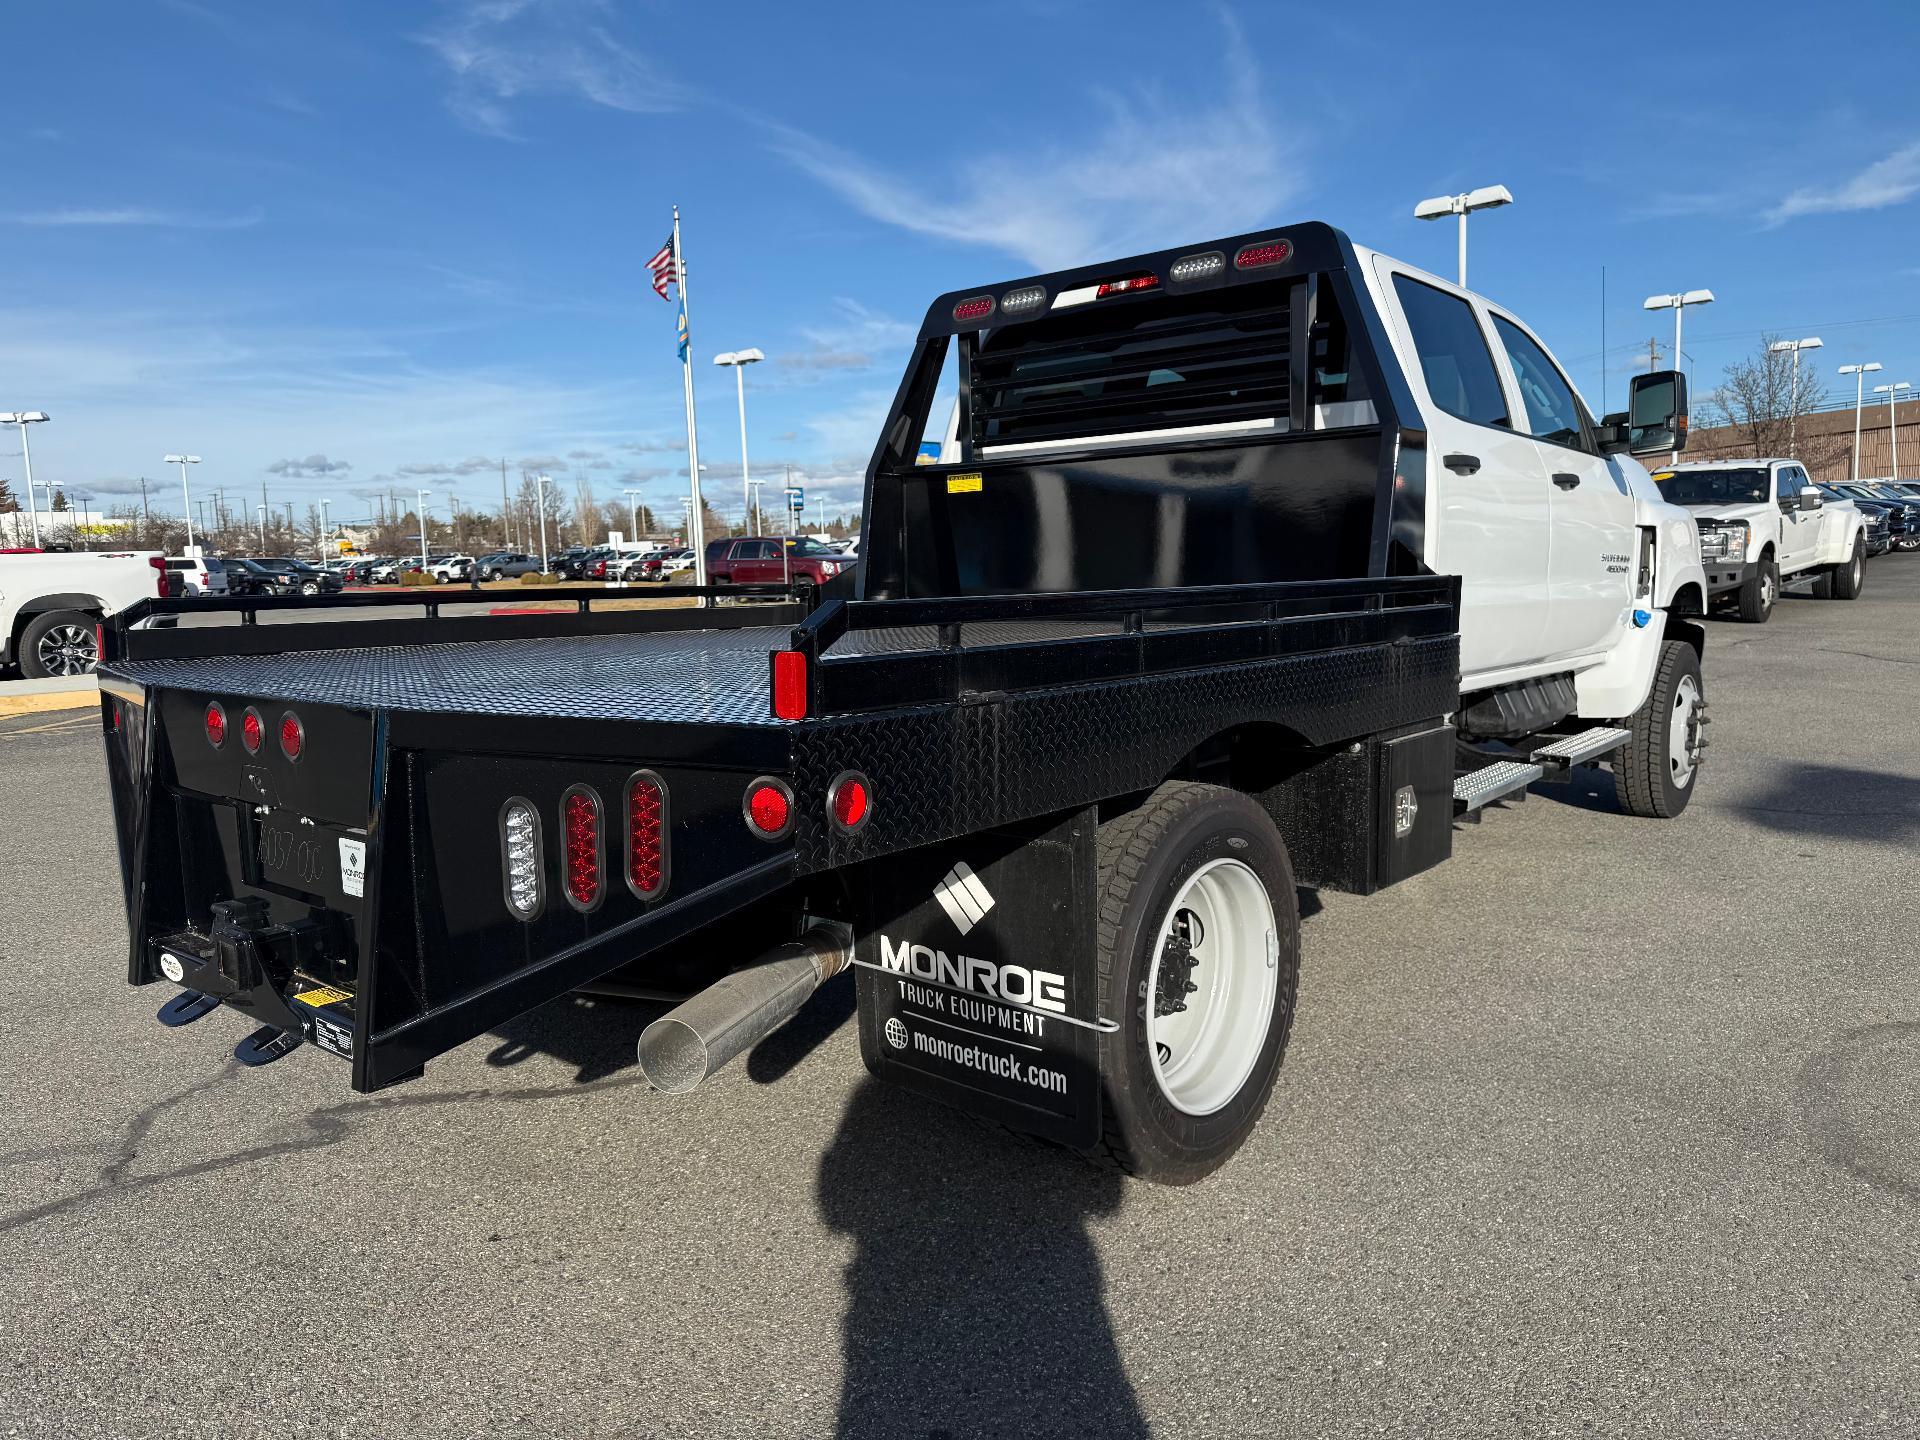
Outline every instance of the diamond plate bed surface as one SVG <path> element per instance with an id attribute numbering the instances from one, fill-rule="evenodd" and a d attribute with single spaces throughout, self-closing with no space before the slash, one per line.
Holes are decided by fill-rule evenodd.
<path id="1" fill-rule="evenodd" d="M 715 631 L 540 638 L 313 651 L 276 655 L 118 661 L 104 669 L 147 686 L 174 687 L 356 708 L 706 724 L 781 725 L 769 712 L 769 652 L 784 647 L 790 631 L 784 625 Z"/>

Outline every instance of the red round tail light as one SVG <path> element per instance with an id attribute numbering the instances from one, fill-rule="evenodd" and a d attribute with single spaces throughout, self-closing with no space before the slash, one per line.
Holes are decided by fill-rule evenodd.
<path id="1" fill-rule="evenodd" d="M 589 911 L 597 907 L 602 896 L 603 862 L 601 808 L 597 793 L 585 786 L 573 786 L 563 797 L 561 807 L 563 846 L 563 888 L 569 902 L 576 910 Z"/>
<path id="2" fill-rule="evenodd" d="M 207 707 L 204 719 L 205 734 L 211 746 L 217 749 L 223 746 L 227 737 L 227 718 L 223 707 L 217 702 L 212 702 Z"/>
<path id="3" fill-rule="evenodd" d="M 792 792 L 784 782 L 771 778 L 762 778 L 754 782 L 748 789 L 744 808 L 749 827 L 763 839 L 776 839 L 783 837 L 791 827 L 793 815 Z"/>
<path id="4" fill-rule="evenodd" d="M 283 755 L 290 761 L 298 761 L 301 757 L 304 747 L 304 726 L 295 714 L 288 712 L 282 719 L 279 730 L 279 742 Z"/>
<path id="5" fill-rule="evenodd" d="M 256 754 L 260 751 L 263 740 L 264 728 L 261 718 L 256 710 L 250 707 L 244 712 L 241 730 L 242 743 L 248 753 Z"/>
<path id="6" fill-rule="evenodd" d="M 863 827 L 871 813 L 871 796 L 867 778 L 857 772 L 848 771 L 838 777 L 829 788 L 828 795 L 829 810 L 835 824 L 843 832 L 852 833 Z"/>

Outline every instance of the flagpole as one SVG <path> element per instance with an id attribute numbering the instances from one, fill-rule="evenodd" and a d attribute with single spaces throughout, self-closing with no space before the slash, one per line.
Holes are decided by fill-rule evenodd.
<path id="1" fill-rule="evenodd" d="M 677 205 L 673 207 L 673 240 L 675 269 L 682 315 L 687 323 L 687 344 L 682 357 L 689 461 L 691 505 L 689 529 L 689 542 L 694 554 L 695 583 L 701 586 L 707 585 L 702 495 L 700 485 L 691 342 L 691 325 L 687 297 L 687 270 L 682 251 L 680 214 Z"/>

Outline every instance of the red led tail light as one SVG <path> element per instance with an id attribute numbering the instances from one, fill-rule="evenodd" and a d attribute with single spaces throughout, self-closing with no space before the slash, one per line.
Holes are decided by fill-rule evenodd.
<path id="1" fill-rule="evenodd" d="M 602 897 L 604 872 L 601 805 L 597 793 L 586 786 L 577 785 L 566 791 L 561 804 L 562 867 L 563 891 L 570 905 L 582 913 L 596 909 Z"/>
<path id="2" fill-rule="evenodd" d="M 668 881 L 668 795 L 663 781 L 652 771 L 638 771 L 629 779 L 626 792 L 627 834 L 627 882 L 634 895 L 645 902 L 657 899 L 665 892 Z"/>
<path id="3" fill-rule="evenodd" d="M 956 322 L 964 322 L 981 319 L 991 315 L 995 307 L 995 300 L 991 295 L 970 298 L 959 303 L 953 309 L 953 317 Z"/>
<path id="4" fill-rule="evenodd" d="M 1262 268 L 1283 264 L 1291 257 L 1294 250 L 1289 240 L 1282 240 L 1246 246 L 1236 253 L 1234 264 L 1236 269 L 1242 270 Z"/>
<path id="5" fill-rule="evenodd" d="M 217 702 L 210 702 L 206 710 L 204 720 L 205 733 L 210 745 L 217 749 L 223 747 L 227 736 L 227 718 L 223 707 Z"/>
<path id="6" fill-rule="evenodd" d="M 300 761 L 304 748 L 304 726 L 295 714 L 289 712 L 282 717 L 279 729 L 279 744 L 284 757 L 291 762 Z"/>
<path id="7" fill-rule="evenodd" d="M 1113 294 L 1128 293 L 1157 288 L 1160 282 L 1158 276 L 1150 273 L 1104 282 L 1099 285 L 1095 298 L 1104 298 Z"/>
<path id="8" fill-rule="evenodd" d="M 258 754 L 261 748 L 264 735 L 264 726 L 258 711 L 250 707 L 244 712 L 241 728 L 241 735 L 243 746 L 249 754 Z"/>

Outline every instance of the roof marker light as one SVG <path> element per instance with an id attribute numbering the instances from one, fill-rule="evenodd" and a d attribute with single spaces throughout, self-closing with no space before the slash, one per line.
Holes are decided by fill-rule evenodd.
<path id="1" fill-rule="evenodd" d="M 1181 257 L 1170 267 L 1169 278 L 1175 283 L 1184 283 L 1223 273 L 1226 266 L 1225 256 L 1222 252 L 1214 251 Z"/>
<path id="2" fill-rule="evenodd" d="M 1292 257 L 1293 249 L 1290 241 L 1282 239 L 1246 246 L 1237 252 L 1234 262 L 1236 269 L 1245 270 L 1271 267 L 1283 264 Z"/>
<path id="3" fill-rule="evenodd" d="M 983 319 L 992 314 L 996 303 L 991 295 L 972 297 L 957 304 L 952 312 L 955 322 L 964 322 Z"/>
<path id="4" fill-rule="evenodd" d="M 1096 293 L 1096 298 L 1105 298 L 1110 295 L 1136 292 L 1156 288 L 1160 285 L 1159 277 L 1151 272 L 1100 283 Z"/>
<path id="5" fill-rule="evenodd" d="M 1004 314 L 1017 314 L 1036 309 L 1042 306 L 1047 298 L 1047 290 L 1041 286 L 1026 286 L 1011 291 L 1000 297 L 999 306 Z"/>

